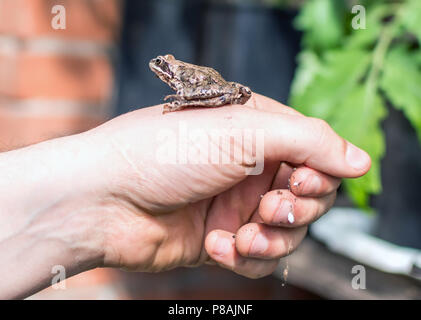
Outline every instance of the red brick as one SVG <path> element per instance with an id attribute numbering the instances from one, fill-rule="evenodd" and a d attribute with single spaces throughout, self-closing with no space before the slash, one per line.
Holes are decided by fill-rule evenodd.
<path id="1" fill-rule="evenodd" d="M 83 57 L 35 55 L 28 53 L 21 53 L 14 56 L 10 55 L 0 55 L 0 95 L 15 98 L 40 98 L 102 101 L 106 100 L 111 96 L 112 88 L 113 71 L 111 65 L 106 57 Z"/>
<path id="2" fill-rule="evenodd" d="M 45 117 L 33 117 L 15 116 L 9 113 L 5 113 L 4 110 L 0 109 L 0 152 L 15 149 L 53 138 L 69 135 L 85 131 L 97 126 L 106 120 L 103 118 L 90 118 L 82 116 Z"/>
<path id="3" fill-rule="evenodd" d="M 81 39 L 94 40 L 102 42 L 112 42 L 118 33 L 121 16 L 121 0 L 0 0 L 0 33 L 4 33 L 21 37 L 35 37 L 42 36 L 65 37 L 75 39 Z M 51 12 L 54 5 L 63 5 L 66 9 L 66 30 L 54 30 L 51 25 L 51 21 L 54 16 Z"/>

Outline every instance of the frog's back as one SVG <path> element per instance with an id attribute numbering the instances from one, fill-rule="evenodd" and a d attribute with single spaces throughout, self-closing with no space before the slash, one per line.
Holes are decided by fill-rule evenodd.
<path id="1" fill-rule="evenodd" d="M 199 66 L 183 62 L 180 61 L 177 72 L 174 77 L 181 83 L 179 84 L 190 85 L 201 86 L 213 84 L 219 84 L 223 85 L 227 83 L 215 69 L 209 67 Z"/>

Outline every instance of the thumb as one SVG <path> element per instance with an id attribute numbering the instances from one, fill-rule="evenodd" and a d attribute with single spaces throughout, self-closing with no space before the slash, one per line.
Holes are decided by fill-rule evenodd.
<path id="1" fill-rule="evenodd" d="M 245 125 L 255 129 L 264 128 L 264 154 L 265 160 L 272 161 L 281 161 L 290 162 L 296 164 L 302 164 L 317 170 L 336 177 L 347 178 L 352 178 L 364 175 L 370 168 L 371 164 L 371 160 L 368 154 L 336 134 L 332 128 L 324 121 L 319 119 L 311 118 L 300 115 L 284 114 L 251 110 L 243 112 Z M 253 116 L 246 113 L 253 112 Z"/>

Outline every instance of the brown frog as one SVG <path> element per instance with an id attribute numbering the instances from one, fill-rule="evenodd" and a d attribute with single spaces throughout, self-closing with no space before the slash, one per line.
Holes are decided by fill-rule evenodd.
<path id="1" fill-rule="evenodd" d="M 166 97 L 163 101 L 172 100 L 171 102 L 164 105 L 163 113 L 175 111 L 191 106 L 202 107 L 216 107 L 231 104 L 245 104 L 250 98 L 252 93 L 249 88 L 238 83 L 225 81 L 217 71 L 208 67 L 199 66 L 183 62 L 175 59 L 173 55 L 168 54 L 151 60 L 149 64 L 150 68 L 159 78 L 170 86 L 177 93 Z"/>

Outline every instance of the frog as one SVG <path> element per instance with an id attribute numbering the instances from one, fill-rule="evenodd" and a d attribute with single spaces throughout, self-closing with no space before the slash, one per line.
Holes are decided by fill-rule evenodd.
<path id="1" fill-rule="evenodd" d="M 217 107 L 238 104 L 243 105 L 248 101 L 252 94 L 250 88 L 235 82 L 226 81 L 216 70 L 210 67 L 195 65 L 178 60 L 170 53 L 165 55 L 160 55 L 155 58 L 150 60 L 149 65 L 152 72 L 172 89 L 176 92 L 165 97 L 163 101 L 170 101 L 164 104 L 163 110 L 163 114 L 181 110 L 190 107 Z"/>

